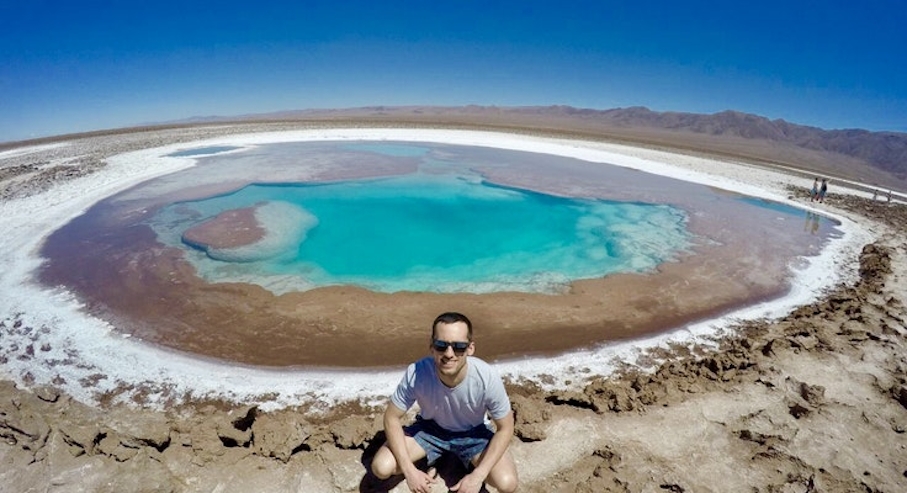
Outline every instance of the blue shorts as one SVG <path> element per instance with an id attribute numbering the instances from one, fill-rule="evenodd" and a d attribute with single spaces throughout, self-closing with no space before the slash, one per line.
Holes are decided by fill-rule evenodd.
<path id="1" fill-rule="evenodd" d="M 473 459 L 484 451 L 494 434 L 492 430 L 485 423 L 463 432 L 453 432 L 443 429 L 432 420 L 427 420 L 417 416 L 416 422 L 404 428 L 405 433 L 415 439 L 418 445 L 426 452 L 428 465 L 432 465 L 445 453 L 450 452 L 457 456 L 465 467 L 469 468 Z"/>

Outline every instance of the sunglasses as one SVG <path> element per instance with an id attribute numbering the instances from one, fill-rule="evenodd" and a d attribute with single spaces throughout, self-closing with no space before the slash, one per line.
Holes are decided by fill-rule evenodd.
<path id="1" fill-rule="evenodd" d="M 432 345 L 433 349 L 439 352 L 446 352 L 448 347 L 452 347 L 455 353 L 462 353 L 466 351 L 471 343 L 469 342 L 453 342 L 445 341 L 437 339 L 432 339 Z"/>

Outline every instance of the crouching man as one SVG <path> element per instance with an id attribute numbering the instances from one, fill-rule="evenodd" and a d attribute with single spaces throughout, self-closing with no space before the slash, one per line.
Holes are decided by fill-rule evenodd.
<path id="1" fill-rule="evenodd" d="M 432 326 L 431 355 L 410 364 L 388 404 L 384 417 L 384 424 L 387 440 L 372 460 L 372 471 L 378 478 L 386 479 L 395 474 L 403 474 L 410 490 L 415 493 L 427 493 L 439 479 L 433 474 L 417 468 L 413 463 L 426 457 L 430 467 L 442 454 L 451 453 L 456 455 L 469 472 L 450 490 L 460 493 L 478 493 L 485 481 L 502 493 L 515 492 L 519 483 L 515 463 L 508 450 L 514 431 L 514 419 L 509 398 L 499 375 L 489 364 L 473 356 L 475 350 L 472 325 L 467 316 L 449 311 L 438 316 Z M 413 425 L 404 427 L 401 420 L 414 403 L 419 404 L 419 413 Z M 494 423 L 494 432 L 485 421 L 486 413 Z"/>

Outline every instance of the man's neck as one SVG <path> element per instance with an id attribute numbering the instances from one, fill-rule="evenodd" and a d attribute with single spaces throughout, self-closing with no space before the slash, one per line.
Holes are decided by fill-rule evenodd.
<path id="1" fill-rule="evenodd" d="M 449 377 L 440 373 L 440 372 L 435 371 L 440 381 L 446 386 L 450 388 L 454 388 L 465 379 L 468 373 L 469 364 L 468 359 L 466 363 L 462 368 L 456 375 Z"/>

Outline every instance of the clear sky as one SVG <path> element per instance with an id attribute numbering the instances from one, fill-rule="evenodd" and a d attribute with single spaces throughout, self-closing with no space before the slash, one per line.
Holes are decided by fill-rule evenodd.
<path id="1" fill-rule="evenodd" d="M 508 106 L 560 104 L 600 109 L 643 105 L 657 111 L 717 112 L 730 109 L 826 128 L 858 128 L 907 132 L 907 2 L 900 0 L 633 1 L 449 0 L 391 1 L 300 0 L 284 2 L 249 1 L 3 0 L 0 4 L 0 141 L 4 141 L 210 115 L 235 115 L 283 110 L 381 105 L 489 105 Z"/>

